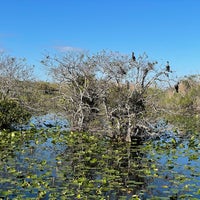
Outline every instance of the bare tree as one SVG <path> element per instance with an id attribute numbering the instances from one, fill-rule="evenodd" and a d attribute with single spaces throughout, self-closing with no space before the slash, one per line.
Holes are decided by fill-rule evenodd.
<path id="1" fill-rule="evenodd" d="M 128 55 L 123 55 L 119 53 L 113 52 L 108 52 L 102 51 L 95 56 L 95 58 L 98 68 L 99 73 L 104 82 L 107 86 L 107 91 L 105 96 L 110 100 L 105 102 L 104 100 L 106 117 L 112 126 L 110 127 L 112 131 L 116 134 L 123 137 L 127 141 L 131 141 L 131 137 L 134 135 L 138 135 L 143 130 L 147 131 L 149 127 L 145 126 L 146 122 L 144 116 L 147 106 L 153 106 L 152 97 L 146 93 L 151 88 L 157 86 L 166 86 L 169 82 L 169 75 L 170 71 L 165 68 L 166 67 L 158 66 L 158 62 L 149 62 L 146 54 L 138 57 L 138 59 L 132 57 Z"/>
<path id="2" fill-rule="evenodd" d="M 56 81 L 60 83 L 60 91 L 62 102 L 62 108 L 64 109 L 71 124 L 71 127 L 80 130 L 87 130 L 91 131 L 91 124 L 94 124 L 109 135 L 116 138 L 121 138 L 130 142 L 132 137 L 141 134 L 141 131 L 147 131 L 148 127 L 145 126 L 145 117 L 146 107 L 152 104 L 150 96 L 147 96 L 147 91 L 154 86 L 158 87 L 159 83 L 168 83 L 170 70 L 166 69 L 166 67 L 158 66 L 158 62 L 149 62 L 146 55 L 140 56 L 136 59 L 135 55 L 124 55 L 117 52 L 109 52 L 103 51 L 91 56 L 90 56 L 81 52 L 69 52 L 62 57 L 55 57 L 51 58 L 49 55 L 41 62 L 49 67 L 51 75 L 53 76 Z"/>
<path id="3" fill-rule="evenodd" d="M 28 65 L 27 64 L 25 59 L 17 59 L 17 58 L 6 55 L 2 52 L 0 55 L 0 95 L 2 99 L 9 98 L 15 98 L 20 99 L 20 97 L 25 91 L 25 87 L 27 87 L 28 83 L 28 82 L 32 80 L 33 68 Z"/>
<path id="4" fill-rule="evenodd" d="M 56 57 L 51 58 L 50 56 L 46 56 L 45 60 L 42 61 L 42 63 L 49 67 L 50 72 L 56 82 L 60 83 L 60 89 L 61 109 L 64 109 L 65 113 L 66 113 L 70 123 L 72 129 L 84 130 L 88 130 L 90 122 L 94 121 L 96 113 L 98 113 L 99 109 L 98 107 L 98 103 L 100 99 L 100 95 L 99 91 L 102 88 L 97 87 L 96 71 L 95 66 L 91 59 L 88 55 L 81 52 L 68 52 L 66 55 L 60 58 Z"/>

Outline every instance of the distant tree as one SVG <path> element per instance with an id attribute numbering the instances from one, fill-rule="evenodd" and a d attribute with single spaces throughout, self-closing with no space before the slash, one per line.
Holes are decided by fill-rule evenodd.
<path id="1" fill-rule="evenodd" d="M 171 123 L 179 129 L 179 130 L 184 131 L 192 130 L 199 131 L 199 127 L 200 119 L 199 115 L 200 107 L 200 75 L 191 75 L 183 78 L 179 80 L 179 88 L 178 94 L 174 88 L 170 90 L 168 90 L 160 99 L 159 105 L 160 103 L 168 112 L 163 113 L 163 118 L 167 119 L 167 121 Z"/>
<path id="2" fill-rule="evenodd" d="M 27 64 L 25 59 L 18 59 L 14 57 L 12 57 L 1 52 L 0 57 L 0 93 L 1 99 L 10 98 L 15 98 L 19 99 L 22 94 L 24 93 L 25 89 L 27 89 L 28 83 L 29 82 L 33 80 L 33 67 L 31 67 Z"/>
<path id="3" fill-rule="evenodd" d="M 32 80 L 32 76 L 33 68 L 27 65 L 25 59 L 18 59 L 2 53 L 0 55 L 0 122 L 0 128 L 10 128 L 13 124 L 25 122 L 30 115 L 28 111 L 32 107 L 27 99 L 31 97 L 29 91 L 31 91 L 30 84 Z"/>

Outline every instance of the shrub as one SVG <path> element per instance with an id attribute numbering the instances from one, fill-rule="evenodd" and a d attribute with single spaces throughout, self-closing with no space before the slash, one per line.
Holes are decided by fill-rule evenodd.
<path id="1" fill-rule="evenodd" d="M 29 112 L 22 106 L 16 101 L 8 99 L 5 99 L 0 101 L 0 129 L 10 129 L 14 127 L 15 125 L 20 124 L 27 122 L 30 118 L 31 116 Z"/>

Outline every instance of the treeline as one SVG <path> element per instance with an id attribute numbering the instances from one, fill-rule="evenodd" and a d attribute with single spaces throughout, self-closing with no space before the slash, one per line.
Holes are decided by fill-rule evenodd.
<path id="1" fill-rule="evenodd" d="M 72 130 L 99 133 L 118 140 L 130 141 L 135 137 L 148 137 L 154 135 L 157 129 L 157 122 L 162 119 L 181 125 L 185 122 L 183 116 L 193 116 L 196 124 L 199 119 L 198 114 L 200 106 L 200 87 L 198 75 L 187 77 L 178 81 L 173 79 L 173 71 L 167 61 L 165 66 L 161 66 L 158 62 L 149 60 L 146 54 L 136 58 L 134 54 L 124 55 L 117 52 L 111 52 L 101 51 L 96 54 L 90 55 L 80 52 L 69 52 L 64 55 L 53 56 L 47 55 L 41 62 L 49 73 L 53 81 L 51 83 L 37 80 L 33 75 L 33 68 L 27 64 L 25 59 L 19 59 L 3 54 L 0 55 L 0 117 L 1 119 L 0 128 L 11 128 L 14 124 L 24 123 L 29 120 L 30 116 L 44 114 L 48 112 L 55 112 L 64 114 L 68 120 Z"/>

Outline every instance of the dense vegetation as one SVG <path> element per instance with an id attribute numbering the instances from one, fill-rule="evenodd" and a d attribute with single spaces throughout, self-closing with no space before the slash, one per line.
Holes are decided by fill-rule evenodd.
<path id="1" fill-rule="evenodd" d="M 13 127 L 26 122 L 30 119 L 31 114 L 27 111 L 21 106 L 20 106 L 18 102 L 11 100 L 1 100 L 0 103 L 0 128 L 3 129 L 12 129 Z"/>

